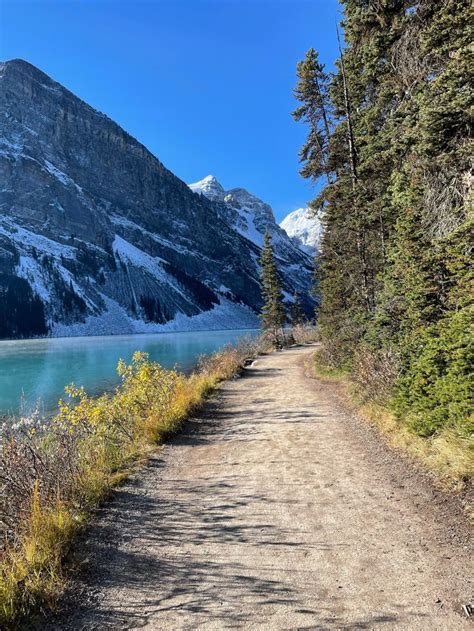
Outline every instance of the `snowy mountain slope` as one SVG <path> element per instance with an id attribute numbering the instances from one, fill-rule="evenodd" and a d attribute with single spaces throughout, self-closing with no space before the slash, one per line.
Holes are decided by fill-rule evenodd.
<path id="1" fill-rule="evenodd" d="M 322 227 L 318 219 L 310 216 L 308 208 L 300 208 L 288 214 L 280 223 L 280 227 L 284 230 L 297 246 L 307 253 L 313 256 L 317 250 L 321 236 L 322 231 Z"/>
<path id="2" fill-rule="evenodd" d="M 236 230 L 229 217 L 239 214 L 223 203 L 197 195 L 160 163 L 148 150 L 114 123 L 27 62 L 15 60 L 0 64 L 0 337 L 110 333 L 166 330 L 257 326 L 260 297 L 258 270 L 259 247 Z M 294 289 L 288 276 L 285 289 Z"/>
<path id="3" fill-rule="evenodd" d="M 282 278 L 288 289 L 287 294 L 291 296 L 291 289 L 296 290 L 303 296 L 307 296 L 311 282 L 311 271 L 312 263 L 311 259 L 287 234 L 276 222 L 271 206 L 243 188 L 234 188 L 226 191 L 214 176 L 210 175 L 201 180 L 189 185 L 192 191 L 220 203 L 220 210 L 221 214 L 241 236 L 248 240 L 260 249 L 263 244 L 263 238 L 266 231 L 270 232 L 273 247 Z"/>
<path id="4" fill-rule="evenodd" d="M 203 195 L 209 199 L 225 204 L 224 214 L 228 220 L 232 221 L 235 229 L 243 236 L 259 247 L 263 246 L 263 236 L 266 229 L 273 233 L 271 237 L 276 237 L 275 242 L 279 242 L 286 237 L 278 229 L 271 207 L 258 198 L 242 188 L 236 188 L 226 191 L 214 176 L 210 175 L 201 180 L 188 186 L 194 192 Z"/>
<path id="5" fill-rule="evenodd" d="M 226 194 L 224 189 L 214 176 L 210 175 L 197 182 L 188 185 L 193 192 L 201 194 L 214 201 L 223 201 Z"/>

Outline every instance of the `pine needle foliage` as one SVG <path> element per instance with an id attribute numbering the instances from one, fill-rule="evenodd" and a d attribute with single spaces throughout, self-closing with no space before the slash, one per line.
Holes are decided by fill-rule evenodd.
<path id="1" fill-rule="evenodd" d="M 376 384 L 383 382 L 383 398 L 409 430 L 427 438 L 447 432 L 469 442 L 473 432 L 469 403 L 473 387 L 472 312 L 472 257 L 473 237 L 472 194 L 472 136 L 473 70 L 471 6 L 469 0 L 379 0 L 342 0 L 344 40 L 334 74 L 327 74 L 312 48 L 297 66 L 296 98 L 301 102 L 293 116 L 308 126 L 308 137 L 300 153 L 303 176 L 321 183 L 320 192 L 310 206 L 323 210 L 324 231 L 317 266 L 320 297 L 318 325 L 323 344 L 321 356 L 330 368 L 351 370 L 358 384 L 363 381 L 376 398 Z M 378 378 L 382 364 L 384 374 L 392 380 Z"/>
<path id="2" fill-rule="evenodd" d="M 292 327 L 297 327 L 301 325 L 305 322 L 305 317 L 302 308 L 298 292 L 295 292 L 293 298 L 293 303 L 291 309 L 291 323 Z"/>
<path id="3" fill-rule="evenodd" d="M 261 288 L 263 304 L 261 314 L 262 327 L 263 331 L 271 335 L 274 344 L 279 345 L 283 344 L 284 338 L 283 328 L 286 320 L 285 310 L 283 300 L 282 288 L 274 257 L 270 234 L 267 231 L 264 236 L 264 243 L 261 255 L 260 263 L 261 267 Z"/>

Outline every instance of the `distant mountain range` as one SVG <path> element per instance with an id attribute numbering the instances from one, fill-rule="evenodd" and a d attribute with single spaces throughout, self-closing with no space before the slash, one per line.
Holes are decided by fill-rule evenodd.
<path id="1" fill-rule="evenodd" d="M 261 247 L 263 242 L 263 235 L 267 229 L 271 234 L 275 252 L 284 259 L 291 253 L 294 255 L 294 245 L 305 253 L 314 257 L 321 237 L 321 225 L 318 219 L 313 216 L 308 208 L 301 208 L 291 212 L 277 226 L 271 207 L 263 201 L 242 188 L 236 188 L 226 191 L 212 174 L 201 180 L 189 185 L 193 192 L 199 193 L 214 201 L 223 202 L 235 212 L 229 211 L 229 220 L 238 232 Z M 288 241 L 288 235 L 293 243 L 293 247 Z"/>
<path id="2" fill-rule="evenodd" d="M 188 187 L 143 146 L 107 117 L 101 114 L 26 61 L 13 60 L 0 65 L 0 337 L 80 335 L 252 327 L 258 326 L 258 311 L 261 305 L 258 265 L 263 233 L 267 228 L 273 236 L 277 261 L 288 302 L 296 289 L 301 294 L 307 314 L 312 314 L 313 304 L 310 295 L 312 260 L 275 222 L 271 207 L 241 188 L 225 192 L 214 177 Z"/>

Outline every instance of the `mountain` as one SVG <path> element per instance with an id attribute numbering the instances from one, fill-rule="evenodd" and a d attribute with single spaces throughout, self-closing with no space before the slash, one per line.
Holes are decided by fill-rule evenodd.
<path id="1" fill-rule="evenodd" d="M 19 59 L 0 64 L 0 337 L 80 335 L 242 327 L 257 327 L 260 298 L 258 275 L 259 245 L 236 230 L 225 204 L 194 193 L 142 145 L 101 112 L 95 110 L 32 65 Z M 310 284 L 310 270 L 301 258 L 303 269 L 294 270 L 297 284 L 304 278 Z M 290 275 L 286 274 L 284 283 L 289 294 L 295 289 Z"/>
<path id="2" fill-rule="evenodd" d="M 321 236 L 322 227 L 318 219 L 309 216 L 309 208 L 300 208 L 288 214 L 279 225 L 300 249 L 312 256 L 316 254 Z"/>
<path id="3" fill-rule="evenodd" d="M 276 222 L 271 206 L 243 188 L 234 188 L 226 191 L 214 176 L 210 175 L 201 180 L 189 185 L 192 191 L 210 199 L 219 206 L 221 216 L 233 227 L 235 231 L 260 249 L 263 244 L 264 235 L 267 230 L 271 235 L 273 249 L 283 283 L 286 288 L 285 298 L 288 302 L 293 300 L 292 294 L 295 290 L 303 297 L 307 296 L 311 285 L 311 277 L 312 261 L 308 254 L 301 249 Z"/>

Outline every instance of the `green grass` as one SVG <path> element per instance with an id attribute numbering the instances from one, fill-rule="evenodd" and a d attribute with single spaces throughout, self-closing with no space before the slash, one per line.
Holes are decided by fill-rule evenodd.
<path id="1" fill-rule="evenodd" d="M 324 378 L 337 379 L 341 379 L 348 378 L 350 374 L 349 370 L 346 369 L 333 367 L 325 365 L 321 358 L 320 352 L 316 352 L 314 356 L 313 369 L 314 373 L 319 377 Z"/>

